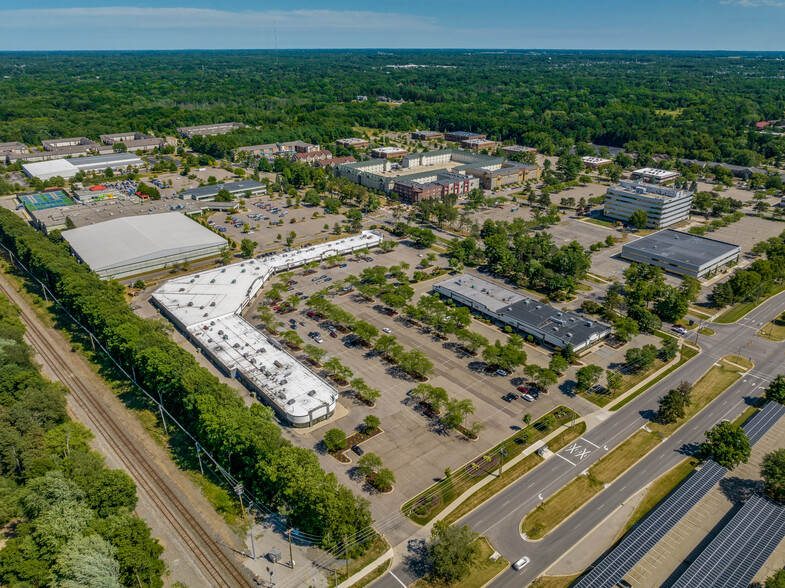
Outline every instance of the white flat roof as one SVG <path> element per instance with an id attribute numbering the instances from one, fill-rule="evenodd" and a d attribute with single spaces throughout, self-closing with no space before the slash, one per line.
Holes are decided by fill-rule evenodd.
<path id="1" fill-rule="evenodd" d="M 603 164 L 610 163 L 613 162 L 609 159 L 599 157 L 591 156 L 584 156 L 581 158 L 584 163 Z"/>
<path id="2" fill-rule="evenodd" d="M 195 338 L 208 348 L 216 359 L 229 368 L 235 367 L 246 378 L 263 391 L 267 397 L 293 418 L 301 418 L 322 407 L 333 409 L 338 395 L 337 391 L 325 381 L 321 379 L 238 315 L 228 315 L 192 326 L 189 330 Z"/>
<path id="3" fill-rule="evenodd" d="M 22 168 L 27 175 L 32 177 L 43 176 L 54 177 L 52 176 L 60 175 L 65 178 L 73 176 L 80 170 L 66 159 L 53 159 L 51 160 L 23 164 Z"/>
<path id="4" fill-rule="evenodd" d="M 63 237 L 80 258 L 98 273 L 109 271 L 113 268 L 179 253 L 185 253 L 216 245 L 224 245 L 226 240 L 178 212 L 168 212 L 160 214 L 124 217 L 61 232 Z"/>
<path id="5" fill-rule="evenodd" d="M 328 384 L 273 343 L 243 318 L 239 314 L 261 289 L 267 279 L 275 273 L 328 257 L 376 245 L 382 241 L 382 235 L 372 231 L 363 231 L 361 234 L 292 251 L 269 255 L 170 280 L 154 292 L 153 299 L 184 327 L 229 371 L 236 368 L 244 378 L 263 390 L 266 396 L 293 420 L 302 423 L 312 410 L 326 404 L 329 411 L 334 409 L 337 392 Z M 274 359 L 283 364 L 282 368 L 274 365 Z"/>
<path id="6" fill-rule="evenodd" d="M 665 170 L 657 168 L 646 167 L 639 169 L 633 171 L 632 174 L 642 175 L 661 178 L 664 177 L 676 176 L 680 175 L 679 172 L 670 170 Z"/>

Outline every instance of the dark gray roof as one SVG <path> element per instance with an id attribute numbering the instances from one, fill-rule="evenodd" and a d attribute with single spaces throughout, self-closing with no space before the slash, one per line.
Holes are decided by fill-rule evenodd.
<path id="1" fill-rule="evenodd" d="M 665 229 L 623 245 L 623 253 L 635 253 L 648 257 L 665 258 L 692 266 L 701 267 L 715 259 L 740 250 L 739 246 L 734 244 L 670 229 Z"/>
<path id="2" fill-rule="evenodd" d="M 527 297 L 522 300 L 516 302 L 499 310 L 498 314 L 504 317 L 509 317 L 537 328 L 576 346 L 588 341 L 594 335 L 603 335 L 609 330 L 610 326 L 579 315 L 571 311 L 562 311 Z"/>
<path id="3" fill-rule="evenodd" d="M 242 181 L 203 186 L 187 190 L 180 194 L 184 197 L 208 197 L 212 195 L 217 195 L 221 189 L 225 189 L 232 193 L 257 190 L 265 185 L 254 180 L 245 180 Z"/>

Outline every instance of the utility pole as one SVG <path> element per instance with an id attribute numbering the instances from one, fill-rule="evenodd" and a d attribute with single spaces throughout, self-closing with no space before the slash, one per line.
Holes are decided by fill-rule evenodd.
<path id="1" fill-rule="evenodd" d="M 346 536 L 344 536 L 345 554 L 344 552 L 345 558 L 346 572 L 347 578 L 349 577 L 349 573 L 348 554 L 348 541 Z"/>
<path id="2" fill-rule="evenodd" d="M 243 500 L 243 495 L 244 489 L 242 483 L 238 483 L 234 488 L 235 493 L 236 493 L 241 504 L 241 507 L 243 514 L 244 519 L 247 516 L 246 513 Z M 253 525 L 249 515 L 250 531 L 250 535 L 252 550 L 253 558 L 255 561 L 255 549 L 253 535 Z"/>
<path id="3" fill-rule="evenodd" d="M 500 478 L 503 473 L 503 468 L 504 458 L 507 454 L 506 450 L 502 447 L 500 449 L 500 467 L 499 476 Z"/>
<path id="4" fill-rule="evenodd" d="M 199 462 L 200 470 L 201 474 L 204 475 L 203 466 L 201 459 L 200 452 L 200 448 L 198 443 L 195 444 L 195 445 L 197 456 Z"/>
<path id="5" fill-rule="evenodd" d="M 336 568 L 332 571 L 334 571 L 335 587 L 336 588 L 338 587 L 338 581 L 337 568 Z"/>
<path id="6" fill-rule="evenodd" d="M 288 537 L 289 541 L 290 561 L 290 566 L 293 570 L 295 566 L 295 562 L 293 558 L 292 545 L 292 533 L 294 529 L 290 528 L 287 532 Z"/>

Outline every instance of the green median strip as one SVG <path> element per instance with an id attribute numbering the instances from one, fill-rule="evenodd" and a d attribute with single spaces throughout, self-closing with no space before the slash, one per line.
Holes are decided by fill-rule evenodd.
<path id="1" fill-rule="evenodd" d="M 778 318 L 773 321 L 766 324 L 757 332 L 759 336 L 765 339 L 777 342 L 785 341 L 785 321 Z"/>
<path id="2" fill-rule="evenodd" d="M 495 561 L 490 559 L 495 551 L 486 537 L 480 537 L 476 540 L 480 543 L 480 550 L 476 562 L 473 563 L 471 574 L 467 577 L 460 580 L 460 588 L 481 588 L 487 584 L 510 565 L 509 561 L 500 556 Z M 411 585 L 411 588 L 445 588 L 448 586 L 457 586 L 458 584 L 449 585 L 437 580 L 427 578 L 423 578 Z"/>
<path id="3" fill-rule="evenodd" d="M 541 539 L 604 489 L 604 485 L 613 481 L 659 443 L 659 436 L 640 429 L 628 439 L 589 468 L 587 475 L 580 475 L 528 514 L 521 523 L 522 531 L 531 540 Z"/>
<path id="4" fill-rule="evenodd" d="M 780 285 L 769 290 L 765 296 L 760 296 L 757 300 L 743 303 L 739 303 L 733 306 L 724 312 L 712 321 L 716 323 L 725 324 L 734 323 L 743 317 L 748 313 L 768 299 L 776 295 L 785 290 L 785 285 Z"/>
<path id="5" fill-rule="evenodd" d="M 505 470 L 501 475 L 472 494 L 449 514 L 443 520 L 448 524 L 453 524 L 499 492 L 523 476 L 545 460 L 534 452 L 513 466 Z M 548 444 L 549 449 L 555 453 L 582 435 L 586 430 L 586 423 L 577 423 L 575 427 L 567 429 L 552 439 Z"/>
<path id="6" fill-rule="evenodd" d="M 610 411 L 614 411 L 618 410 L 647 390 L 652 386 L 660 381 L 694 357 L 697 356 L 700 350 L 689 345 L 683 345 L 681 349 L 679 361 L 667 369 L 620 402 L 609 409 Z"/>
<path id="7" fill-rule="evenodd" d="M 558 406 L 547 414 L 489 450 L 458 470 L 451 473 L 442 480 L 406 502 L 400 509 L 417 524 L 425 525 L 475 484 L 487 476 L 498 473 L 501 462 L 499 449 L 503 447 L 506 453 L 504 460 L 508 462 L 519 455 L 527 448 L 561 426 L 571 422 L 575 413 L 563 406 Z"/>
<path id="8" fill-rule="evenodd" d="M 393 559 L 388 559 L 356 583 L 352 584 L 350 588 L 364 588 L 387 572 L 391 565 Z"/>

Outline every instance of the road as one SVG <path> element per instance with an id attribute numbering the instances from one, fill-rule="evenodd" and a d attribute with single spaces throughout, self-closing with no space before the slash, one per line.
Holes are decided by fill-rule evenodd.
<path id="1" fill-rule="evenodd" d="M 692 453 L 702 441 L 704 432 L 723 419 L 737 417 L 752 399 L 761 395 L 771 379 L 782 371 L 782 343 L 769 342 L 756 336 L 757 329 L 785 311 L 785 296 L 781 295 L 767 301 L 735 325 L 712 325 L 716 335 L 699 337 L 703 352 L 616 412 L 605 412 L 606 419 L 575 442 L 460 520 L 487 538 L 506 559 L 514 561 L 526 554 L 532 562 L 520 572 L 509 569 L 492 581 L 493 588 L 526 586 L 541 574 L 623 502 Z M 651 420 L 660 397 L 683 380 L 694 382 L 722 356 L 739 353 L 755 361 L 755 368 L 679 429 L 572 517 L 568 524 L 560 526 L 538 542 L 523 541 L 520 532 L 520 522 L 527 513 Z M 374 585 L 378 588 L 399 588 L 415 581 L 417 577 L 411 566 L 423 542 L 411 541 L 409 557 L 398 558 L 393 569 Z"/>
<path id="2" fill-rule="evenodd" d="M 57 332 L 44 326 L 28 305 L 8 283 L 4 277 L 0 277 L 0 291 L 21 309 L 20 317 L 27 327 L 26 338 L 37 353 L 36 359 L 41 362 L 46 370 L 72 392 L 68 397 L 69 407 L 95 435 L 110 461 L 119 463 L 135 482 L 140 499 L 137 510 L 147 509 L 146 519 L 156 537 L 166 536 L 169 540 L 164 542 L 169 554 L 188 566 L 188 580 L 204 585 L 231 588 L 253 585 L 247 570 L 235 560 L 230 548 L 200 516 L 199 510 L 173 482 L 144 442 L 135 436 L 134 430 L 139 426 L 123 420 L 127 411 L 104 384 L 97 380 L 91 381 L 86 373 L 91 372 L 84 359 L 70 351 L 70 344 Z"/>

